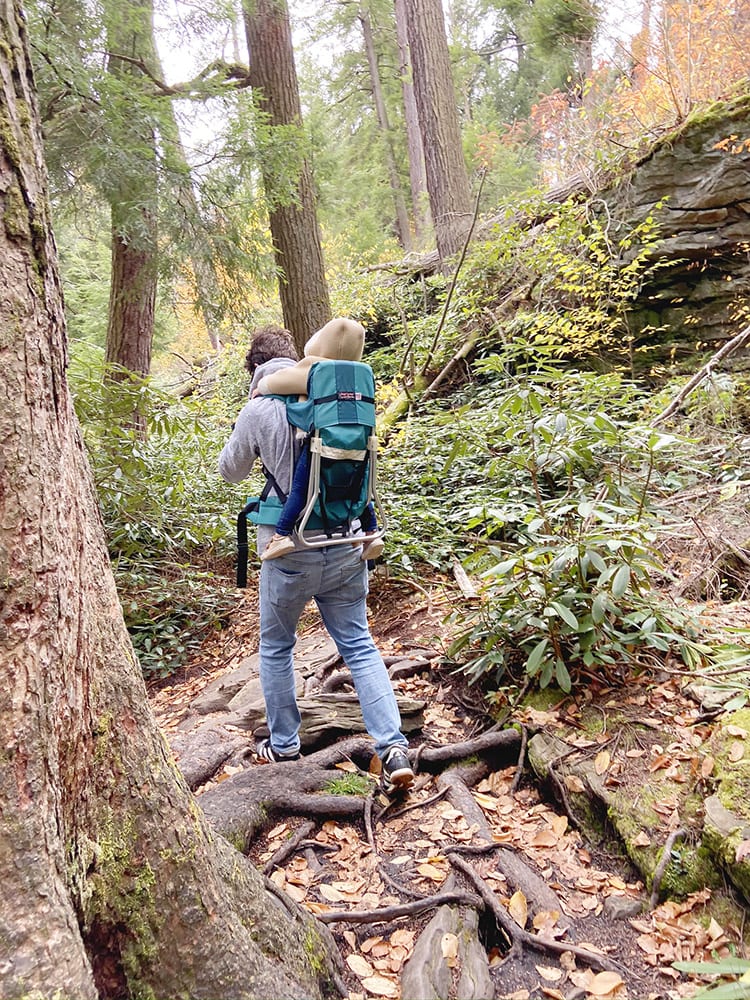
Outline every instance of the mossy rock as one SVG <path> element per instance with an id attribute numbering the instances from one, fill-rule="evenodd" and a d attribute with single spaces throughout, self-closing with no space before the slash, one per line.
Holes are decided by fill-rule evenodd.
<path id="1" fill-rule="evenodd" d="M 750 847 L 750 709 L 745 708 L 723 718 L 712 734 L 708 747 L 715 760 L 713 774 L 714 794 L 706 799 L 703 841 L 705 847 L 725 871 L 732 882 L 745 898 L 750 901 L 750 857 L 744 858 L 745 843 Z"/>
<path id="2" fill-rule="evenodd" d="M 574 793 L 567 787 L 566 794 L 578 824 L 587 840 L 601 845 L 606 838 L 607 828 L 614 831 L 625 853 L 650 889 L 667 836 L 662 818 L 655 807 L 660 800 L 674 799 L 682 821 L 695 830 L 694 837 L 678 841 L 661 881 L 662 895 L 682 898 L 707 886 L 716 887 L 722 884 L 722 876 L 712 854 L 700 840 L 701 801 L 697 795 L 687 795 L 687 785 L 651 775 L 648 784 L 640 784 L 638 794 L 634 794 L 632 786 L 621 789 L 607 787 L 604 775 L 597 775 L 593 759 L 574 759 L 568 755 L 555 766 L 556 776 L 565 783 L 566 776 L 575 775 L 584 791 Z M 569 745 L 546 734 L 538 734 L 529 741 L 528 750 L 529 763 L 540 778 L 549 780 L 550 763 L 570 749 Z"/>
<path id="3" fill-rule="evenodd" d="M 731 881 L 743 895 L 750 902 L 750 860 L 740 852 L 738 861 L 738 848 L 746 844 L 750 845 L 750 825 L 741 817 L 724 807 L 718 796 L 711 796 L 706 801 L 703 840 L 706 849 L 722 865 Z"/>

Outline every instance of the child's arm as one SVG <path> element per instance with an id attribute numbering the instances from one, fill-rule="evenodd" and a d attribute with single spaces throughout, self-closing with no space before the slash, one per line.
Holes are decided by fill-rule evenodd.
<path id="1" fill-rule="evenodd" d="M 311 365 L 320 359 L 316 357 L 305 357 L 294 366 L 290 366 L 263 377 L 259 382 L 253 394 L 266 395 L 271 394 L 278 395 L 298 395 L 305 394 L 307 390 L 307 381 Z"/>

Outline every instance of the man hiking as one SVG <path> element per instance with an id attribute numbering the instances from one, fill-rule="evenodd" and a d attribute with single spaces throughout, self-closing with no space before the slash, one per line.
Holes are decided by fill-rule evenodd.
<path id="1" fill-rule="evenodd" d="M 370 633 L 366 609 L 368 570 L 357 545 L 334 544 L 320 548 L 297 547 L 286 555 L 261 563 L 259 596 L 260 604 L 260 675 L 270 736 L 256 745 L 258 759 L 273 762 L 296 761 L 300 756 L 300 715 L 296 699 L 293 656 L 298 621 L 308 601 L 314 598 L 326 627 L 352 676 L 366 727 L 382 765 L 381 785 L 387 794 L 410 786 L 414 777 L 406 751 L 408 744 L 402 733 L 397 703 L 387 671 Z M 291 486 L 296 455 L 293 429 L 287 420 L 284 401 L 258 394 L 243 407 L 219 459 L 219 472 L 227 482 L 241 483 L 259 460 L 286 494 Z M 262 378 L 283 368 L 293 366 L 298 359 L 291 334 L 279 327 L 267 326 L 255 331 L 245 364 L 252 376 L 251 394 Z M 258 525 L 257 548 L 262 553 L 274 533 L 274 526 Z"/>

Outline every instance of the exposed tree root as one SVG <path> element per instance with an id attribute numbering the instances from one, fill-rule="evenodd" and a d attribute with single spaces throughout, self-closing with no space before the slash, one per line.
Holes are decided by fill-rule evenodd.
<path id="1" fill-rule="evenodd" d="M 481 908 L 482 904 L 481 898 L 475 894 L 461 891 L 446 891 L 408 903 L 400 904 L 369 910 L 332 911 L 316 914 L 318 920 L 326 924 L 341 922 L 359 924 L 387 922 L 396 918 L 406 916 L 412 916 L 448 903 Z"/>
<path id="2" fill-rule="evenodd" d="M 205 791 L 199 800 L 215 830 L 246 851 L 254 837 L 269 819 L 277 815 L 296 815 L 314 817 L 359 819 L 365 812 L 365 800 L 359 796 L 327 794 L 323 791 L 339 774 L 334 765 L 350 759 L 366 771 L 373 755 L 373 743 L 367 738 L 353 737 L 324 748 L 295 762 L 251 766 Z M 491 754 L 504 748 L 517 746 L 520 738 L 516 729 L 486 733 L 474 739 L 440 747 L 425 747 L 409 755 L 434 769 L 434 765 L 452 763 L 476 754 Z"/>
<path id="3" fill-rule="evenodd" d="M 680 827 L 669 835 L 665 843 L 660 859 L 653 876 L 652 891 L 650 899 L 650 906 L 652 910 L 658 905 L 662 880 L 667 867 L 670 861 L 671 853 L 675 843 L 678 838 L 684 838 L 688 833 L 687 829 Z"/>
<path id="4" fill-rule="evenodd" d="M 511 943 L 510 957 L 520 954 L 523 948 L 529 948 L 542 953 L 559 955 L 568 952 L 598 971 L 615 971 L 624 977 L 628 975 L 628 971 L 609 958 L 568 942 L 559 941 L 530 934 L 518 925 L 498 901 L 493 891 L 468 863 L 455 852 L 448 852 L 448 860 L 472 882 L 479 893 L 485 905 L 492 913 L 498 925 Z"/>

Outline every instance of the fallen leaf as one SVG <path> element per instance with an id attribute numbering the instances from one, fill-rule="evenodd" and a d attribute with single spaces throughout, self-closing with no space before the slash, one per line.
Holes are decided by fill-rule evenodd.
<path id="1" fill-rule="evenodd" d="M 741 727 L 734 724 L 730 724 L 725 727 L 727 734 L 743 739 L 747 738 L 749 734 L 747 730 L 746 730 Z"/>
<path id="2" fill-rule="evenodd" d="M 633 840 L 633 845 L 637 847 L 646 847 L 651 845 L 651 839 L 644 831 L 640 831 Z"/>
<path id="3" fill-rule="evenodd" d="M 588 992 L 596 996 L 602 997 L 608 995 L 624 984 L 622 979 L 617 973 L 610 971 L 604 971 L 596 974 L 586 988 Z"/>
<path id="4" fill-rule="evenodd" d="M 713 943 L 724 934 L 724 930 L 718 922 L 712 916 L 707 931 L 709 937 Z"/>
<path id="5" fill-rule="evenodd" d="M 419 864 L 416 870 L 423 876 L 437 882 L 442 882 L 444 879 L 446 874 L 445 870 L 437 867 L 429 863 Z"/>
<path id="6" fill-rule="evenodd" d="M 346 760 L 336 763 L 335 766 L 336 768 L 349 773 L 358 773 L 359 769 L 353 761 Z"/>
<path id="7" fill-rule="evenodd" d="M 562 837 L 568 828 L 568 819 L 567 815 L 557 815 L 552 818 L 551 823 L 552 828 L 558 837 Z"/>
<path id="8" fill-rule="evenodd" d="M 743 758 L 745 751 L 744 745 L 740 740 L 735 740 L 730 745 L 728 753 L 729 760 L 733 762 L 737 762 Z"/>
<path id="9" fill-rule="evenodd" d="M 549 936 L 555 927 L 560 916 L 559 910 L 553 911 L 540 911 L 535 914 L 532 920 L 532 925 L 537 932 L 542 936 Z"/>
<path id="10" fill-rule="evenodd" d="M 535 968 L 538 974 L 547 981 L 552 982 L 558 982 L 563 977 L 564 973 L 560 968 L 551 967 L 547 967 L 536 965 Z"/>
<path id="11" fill-rule="evenodd" d="M 305 899 L 308 890 L 304 887 L 296 885 L 288 882 L 285 887 L 286 892 L 295 902 L 300 903 Z"/>
<path id="12" fill-rule="evenodd" d="M 585 786 L 582 780 L 576 775 L 568 774 L 564 776 L 564 782 L 568 790 L 574 793 L 580 794 L 585 792 Z"/>
<path id="13" fill-rule="evenodd" d="M 519 889 L 511 897 L 508 904 L 508 911 L 515 921 L 521 928 L 525 928 L 528 915 L 528 907 L 525 895 Z"/>
<path id="14" fill-rule="evenodd" d="M 374 975 L 374 971 L 371 965 L 362 955 L 356 954 L 351 954 L 346 957 L 346 962 L 349 967 L 360 979 L 372 976 Z"/>
<path id="15" fill-rule="evenodd" d="M 572 983 L 579 988 L 587 991 L 589 984 L 593 978 L 593 973 L 587 969 L 586 970 L 574 971 L 569 973 L 569 977 Z"/>
<path id="16" fill-rule="evenodd" d="M 496 797 L 484 794 L 480 792 L 474 792 L 474 797 L 478 804 L 483 808 L 492 811 L 496 811 L 498 807 L 498 801 Z"/>
<path id="17" fill-rule="evenodd" d="M 701 767 L 700 769 L 701 775 L 704 779 L 710 776 L 714 769 L 715 763 L 714 756 L 708 755 L 701 760 Z"/>
<path id="18" fill-rule="evenodd" d="M 611 762 L 611 758 L 609 752 L 605 750 L 601 750 L 596 756 L 594 762 L 594 769 L 597 775 L 603 775 L 609 768 Z"/>
<path id="19" fill-rule="evenodd" d="M 326 883 L 320 883 L 318 887 L 321 896 L 326 900 L 330 902 L 342 902 L 346 897 L 335 887 Z"/>
<path id="20" fill-rule="evenodd" d="M 537 832 L 531 840 L 531 845 L 535 847 L 552 847 L 556 846 L 558 842 L 558 838 L 552 829 L 545 829 Z"/>
<path id="21" fill-rule="evenodd" d="M 658 770 L 667 768 L 672 762 L 671 757 L 665 754 L 662 754 L 655 757 L 648 765 L 648 770 L 653 773 Z"/>
<path id="22" fill-rule="evenodd" d="M 413 946 L 415 938 L 415 932 L 404 928 L 395 930 L 391 935 L 390 940 L 394 946 L 402 946 L 409 949 Z"/>
<path id="23" fill-rule="evenodd" d="M 394 981 L 381 976 L 373 976 L 361 980 L 362 985 L 368 992 L 377 996 L 381 996 L 389 998 L 397 998 L 400 992 L 398 986 Z"/>
<path id="24" fill-rule="evenodd" d="M 458 954 L 459 946 L 458 937 L 452 933 L 444 933 L 441 939 L 441 953 L 449 968 L 455 968 L 458 964 Z"/>

